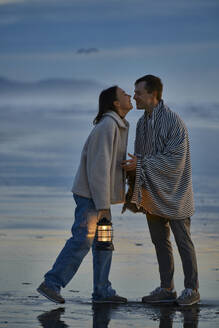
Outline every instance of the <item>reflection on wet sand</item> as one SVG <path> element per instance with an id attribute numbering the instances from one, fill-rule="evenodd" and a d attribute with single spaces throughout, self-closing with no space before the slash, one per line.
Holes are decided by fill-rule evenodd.
<path id="1" fill-rule="evenodd" d="M 109 304 L 105 303 L 107 304 L 93 304 L 93 308 L 92 306 L 93 312 L 93 328 L 98 328 L 102 327 L 103 328 L 107 328 L 112 316 L 112 312 L 119 307 L 119 305 L 113 304 Z"/>
<path id="2" fill-rule="evenodd" d="M 198 323 L 199 315 L 200 310 L 198 305 L 197 305 L 190 308 L 186 308 L 183 310 L 182 311 L 184 319 L 184 328 L 196 328 L 198 327 Z"/>
<path id="3" fill-rule="evenodd" d="M 197 328 L 198 326 L 199 315 L 200 309 L 199 304 L 194 306 L 181 308 L 174 306 L 153 306 L 155 307 L 140 304 L 138 303 L 133 303 L 125 305 L 113 304 L 92 304 L 93 316 L 93 328 L 107 328 L 112 318 L 115 320 L 117 319 L 117 314 L 123 312 L 122 314 L 134 311 L 135 313 L 139 311 L 141 315 L 144 314 L 147 321 L 145 328 L 147 326 L 148 320 L 151 320 L 159 322 L 159 328 L 172 328 L 174 320 L 176 314 L 183 316 L 183 320 L 179 318 L 180 324 L 178 327 L 189 328 Z M 59 308 L 54 310 L 44 313 L 37 317 L 42 327 L 47 328 L 63 328 L 70 327 L 65 322 L 61 320 L 61 315 L 65 314 L 65 308 Z"/>
<path id="4" fill-rule="evenodd" d="M 159 328 L 172 328 L 173 326 L 174 319 L 176 315 L 177 314 L 181 314 L 183 318 L 180 319 L 180 322 L 179 327 L 188 328 L 197 328 L 198 326 L 199 314 L 200 310 L 199 305 L 195 305 L 191 307 L 183 307 L 183 308 L 168 306 L 169 305 L 165 306 L 159 307 L 158 308 L 155 312 L 155 316 L 154 320 L 159 319 L 160 323 L 159 324 Z"/>
<path id="5" fill-rule="evenodd" d="M 65 309 L 63 308 L 59 308 L 48 312 L 45 312 L 37 317 L 42 327 L 47 328 L 65 328 L 70 327 L 62 321 L 60 320 L 61 316 L 65 311 Z"/>

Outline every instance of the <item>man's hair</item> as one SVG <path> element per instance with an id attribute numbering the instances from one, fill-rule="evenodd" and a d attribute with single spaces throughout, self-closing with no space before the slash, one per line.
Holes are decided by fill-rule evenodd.
<path id="1" fill-rule="evenodd" d="M 98 123 L 106 112 L 111 111 L 115 111 L 116 113 L 116 109 L 113 102 L 117 100 L 117 90 L 118 86 L 113 86 L 109 88 L 105 90 L 104 90 L 100 93 L 99 100 L 99 109 L 98 113 L 93 122 L 94 124 L 94 125 Z"/>
<path id="2" fill-rule="evenodd" d="M 157 91 L 157 97 L 158 101 L 160 101 L 162 97 L 163 86 L 162 82 L 160 78 L 152 75 L 146 75 L 136 80 L 135 85 L 141 82 L 145 82 L 145 89 L 149 92 L 147 93 L 152 93 L 153 91 Z"/>

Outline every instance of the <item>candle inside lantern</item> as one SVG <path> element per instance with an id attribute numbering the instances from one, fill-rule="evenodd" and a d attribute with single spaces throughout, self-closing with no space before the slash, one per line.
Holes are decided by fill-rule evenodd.
<path id="1" fill-rule="evenodd" d="M 111 239 L 111 232 L 108 228 L 108 226 L 100 226 L 98 230 L 98 241 L 106 242 L 109 241 L 110 243 Z"/>

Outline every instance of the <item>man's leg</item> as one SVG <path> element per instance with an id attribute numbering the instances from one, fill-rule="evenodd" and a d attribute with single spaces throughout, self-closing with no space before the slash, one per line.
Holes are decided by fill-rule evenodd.
<path id="1" fill-rule="evenodd" d="M 152 241 L 155 247 L 159 268 L 160 275 L 161 285 L 154 290 L 148 295 L 143 297 L 142 300 L 143 303 L 157 303 L 174 302 L 177 296 L 174 287 L 173 277 L 174 271 L 174 263 L 171 243 L 169 239 L 170 235 L 170 229 L 169 224 L 167 219 L 163 218 L 153 215 L 147 214 L 147 219 L 150 233 Z"/>
<path id="2" fill-rule="evenodd" d="M 147 220 L 150 233 L 152 241 L 155 247 L 159 268 L 161 284 L 161 288 L 170 288 L 170 289 L 174 288 L 173 273 L 174 275 L 174 261 L 172 251 L 172 246 L 169 238 L 170 236 L 170 229 L 169 225 L 168 220 L 155 215 L 147 214 Z"/>
<path id="3" fill-rule="evenodd" d="M 190 218 L 180 220 L 170 220 L 170 225 L 174 235 L 181 259 L 185 278 L 184 281 L 185 288 L 198 289 L 199 285 L 198 280 L 198 273 L 196 256 L 195 249 L 193 243 L 191 239 L 190 228 Z"/>
<path id="4" fill-rule="evenodd" d="M 51 270 L 45 274 L 45 282 L 47 286 L 59 292 L 61 287 L 65 287 L 68 283 L 73 277 L 77 271 L 83 259 L 88 252 L 92 244 L 95 235 L 97 219 L 97 213 L 93 200 L 75 195 L 74 196 L 77 206 L 75 210 L 75 221 L 72 228 L 72 236 L 66 243 L 64 247 L 59 255 L 56 260 Z"/>
<path id="5" fill-rule="evenodd" d="M 198 280 L 198 274 L 196 256 L 194 246 L 191 239 L 190 230 L 190 218 L 180 220 L 171 220 L 170 222 L 171 228 L 173 232 L 181 258 L 183 267 L 184 275 L 185 278 L 184 281 L 185 288 L 177 299 L 177 303 L 182 306 L 186 306 L 195 304 L 200 301 L 200 295 L 198 289 L 199 285 Z"/>

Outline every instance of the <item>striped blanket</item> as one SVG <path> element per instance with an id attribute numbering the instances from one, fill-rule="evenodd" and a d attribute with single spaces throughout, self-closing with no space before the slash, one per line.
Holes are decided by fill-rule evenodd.
<path id="1" fill-rule="evenodd" d="M 192 216 L 194 212 L 194 205 L 192 185 L 191 167 L 189 143 L 188 132 L 186 126 L 179 116 L 168 108 L 161 99 L 158 105 L 153 111 L 151 117 L 145 112 L 143 116 L 139 119 L 136 130 L 135 151 L 135 155 L 138 157 L 135 181 L 131 199 L 131 203 L 137 207 L 141 211 L 171 219 L 182 219 Z M 129 207 L 126 202 L 124 209 Z"/>

